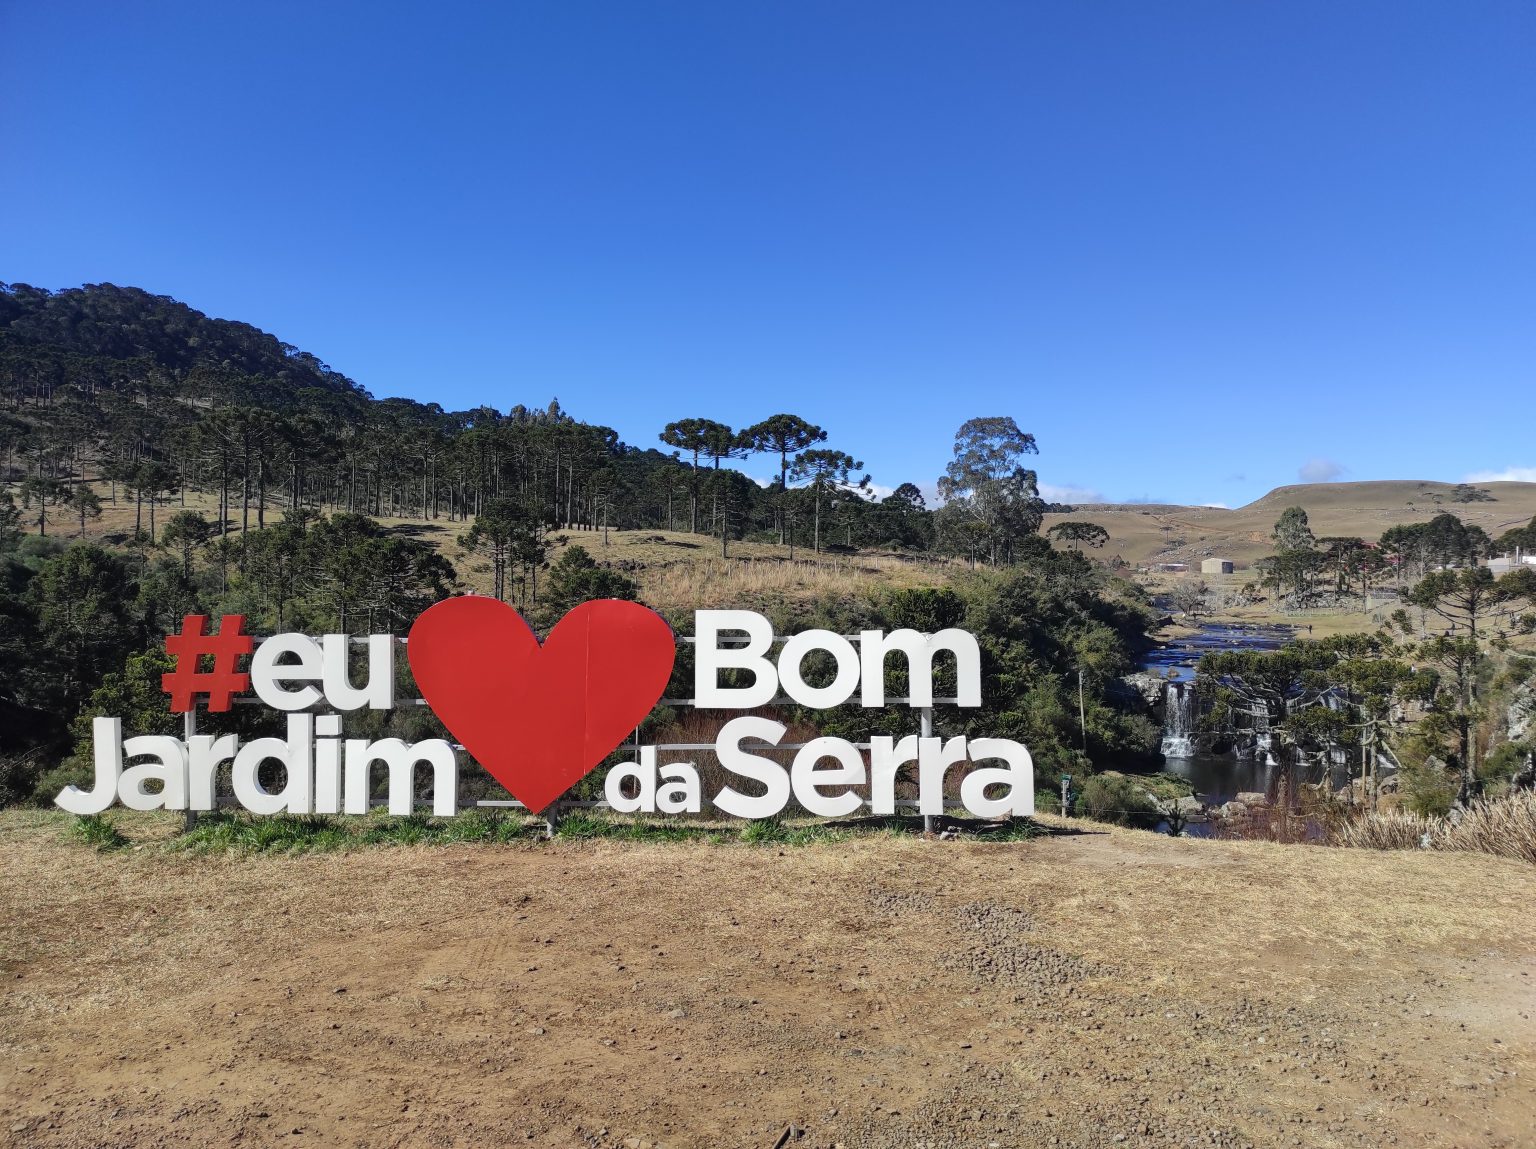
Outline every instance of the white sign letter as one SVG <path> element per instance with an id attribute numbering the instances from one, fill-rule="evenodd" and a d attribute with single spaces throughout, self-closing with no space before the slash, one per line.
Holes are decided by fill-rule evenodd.
<path id="1" fill-rule="evenodd" d="M 807 812 L 820 817 L 841 817 L 852 813 L 864 803 L 859 795 L 851 790 L 835 795 L 823 795 L 818 788 L 822 786 L 859 786 L 865 783 L 865 766 L 862 754 L 850 743 L 841 738 L 819 737 L 805 744 L 794 758 L 791 771 L 793 791 L 796 799 Z M 834 758 L 839 764 L 836 769 L 816 770 L 816 764 L 823 758 Z"/>
<path id="2" fill-rule="evenodd" d="M 789 775 L 778 763 L 764 757 L 745 753 L 738 745 L 743 739 L 752 738 L 776 745 L 786 731 L 785 725 L 769 719 L 749 716 L 733 719 L 722 728 L 717 738 L 716 753 L 721 765 L 730 771 L 763 784 L 767 792 L 759 798 L 747 795 L 727 786 L 714 797 L 714 806 L 731 816 L 751 819 L 772 817 L 782 811 L 788 802 L 791 787 Z"/>
<path id="3" fill-rule="evenodd" d="M 1002 759 L 1007 766 L 972 770 L 961 782 L 961 799 L 964 807 L 976 817 L 991 818 L 1009 814 L 1028 817 L 1034 814 L 1034 776 L 1032 758 L 1026 747 L 1012 740 L 988 738 L 977 738 L 968 743 L 972 762 L 993 758 Z M 993 785 L 1009 786 L 1009 794 L 1001 799 L 986 799 L 984 790 Z"/>
<path id="4" fill-rule="evenodd" d="M 620 814 L 655 813 L 656 769 L 656 749 L 652 745 L 639 748 L 638 761 L 624 762 L 612 768 L 606 776 L 604 788 L 605 798 L 611 808 Z M 636 782 L 636 796 L 632 798 L 625 795 L 623 783 L 631 778 Z"/>
<path id="5" fill-rule="evenodd" d="M 695 614 L 695 707 L 711 709 L 751 709 L 768 703 L 778 691 L 778 679 L 772 665 L 764 656 L 771 648 L 773 636 L 771 622 L 755 612 L 736 610 L 703 610 Z M 743 669 L 752 672 L 756 679 L 750 687 L 724 688 L 717 685 L 721 669 Z M 718 644 L 721 631 L 745 632 L 749 639 L 746 647 L 721 649 Z"/>
<path id="6" fill-rule="evenodd" d="M 284 688 L 287 683 L 320 681 L 322 674 L 322 657 L 320 648 L 312 639 L 302 634 L 286 633 L 273 636 L 260 644 L 252 657 L 250 675 L 254 691 L 263 702 L 276 709 L 288 711 L 303 710 L 320 700 L 320 692 L 314 685 L 291 691 Z M 285 655 L 296 655 L 297 663 L 279 664 L 278 659 Z"/>
<path id="7" fill-rule="evenodd" d="M 933 705 L 933 666 L 936 655 L 945 649 L 955 655 L 957 670 L 957 705 L 964 707 L 979 707 L 981 703 L 979 647 L 974 635 L 952 627 L 927 637 L 912 629 L 896 630 L 886 637 L 873 630 L 861 632 L 862 691 L 861 702 L 864 707 L 885 706 L 884 667 L 886 655 L 894 649 L 907 656 L 909 706 L 919 708 Z"/>
<path id="8" fill-rule="evenodd" d="M 117 797 L 118 783 L 122 768 L 121 718 L 95 717 L 92 722 L 95 787 L 87 793 L 70 783 L 56 798 L 55 803 L 67 812 L 80 816 L 98 814 L 109 808 Z"/>
<path id="9" fill-rule="evenodd" d="M 391 635 L 368 635 L 368 682 L 363 688 L 356 688 L 351 685 L 349 671 L 350 638 L 346 635 L 330 634 L 323 636 L 323 682 L 326 699 L 338 710 L 349 711 L 367 706 L 375 710 L 388 710 L 394 707 L 394 641 Z"/>
<path id="10" fill-rule="evenodd" d="M 829 630 L 813 629 L 793 636 L 785 644 L 779 661 L 779 675 L 783 691 L 795 701 L 810 708 L 823 709 L 837 706 L 849 698 L 858 684 L 860 672 L 859 656 L 849 641 Z M 837 667 L 833 682 L 827 687 L 809 687 L 801 676 L 801 662 L 814 649 L 824 649 L 834 657 Z"/>

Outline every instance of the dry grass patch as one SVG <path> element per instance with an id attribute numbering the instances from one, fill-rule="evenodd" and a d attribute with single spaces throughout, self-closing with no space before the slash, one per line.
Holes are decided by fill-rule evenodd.
<path id="1" fill-rule="evenodd" d="M 1170 839 L 1114 829 L 1006 845 L 870 836 L 789 849 L 604 841 L 392 849 L 302 856 L 188 856 L 151 845 L 99 853 L 62 835 L 56 818 L 0 815 L 0 1124 L 17 1145 L 78 1149 L 104 1144 L 567 1145 L 773 1146 L 792 1125 L 805 1145 L 1342 1145 L 1523 1145 L 1536 1095 L 1536 1041 L 1528 1025 L 1536 870 L 1477 854 L 1393 854 Z"/>
<path id="2" fill-rule="evenodd" d="M 772 601 L 802 601 L 819 598 L 851 597 L 868 593 L 872 589 L 944 585 L 956 569 L 945 563 L 907 561 L 889 556 L 851 556 L 790 561 L 713 558 L 649 568 L 638 573 L 644 602 L 658 609 L 685 610 L 752 606 Z"/>
<path id="3" fill-rule="evenodd" d="M 1536 864 L 1536 792 L 1522 791 L 1491 800 L 1478 801 L 1456 818 L 1425 818 L 1406 812 L 1371 813 L 1343 826 L 1334 838 L 1339 845 L 1386 850 L 1415 849 L 1425 846 L 1436 851 L 1469 851 Z"/>

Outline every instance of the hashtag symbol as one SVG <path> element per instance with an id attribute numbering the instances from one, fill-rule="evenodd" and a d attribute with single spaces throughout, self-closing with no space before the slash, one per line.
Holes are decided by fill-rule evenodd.
<path id="1" fill-rule="evenodd" d="M 170 710 L 174 713 L 185 713 L 194 709 L 196 694 L 207 695 L 209 712 L 229 711 L 233 695 L 247 692 L 250 688 L 250 674 L 236 670 L 239 656 L 251 654 L 254 645 L 251 635 L 242 633 L 243 615 L 222 615 L 219 635 L 205 634 L 208 617 L 201 615 L 185 615 L 181 632 L 166 637 L 166 652 L 175 660 L 175 670 L 162 675 L 162 689 L 171 696 Z M 205 656 L 211 661 L 210 669 L 202 670 L 201 664 Z"/>

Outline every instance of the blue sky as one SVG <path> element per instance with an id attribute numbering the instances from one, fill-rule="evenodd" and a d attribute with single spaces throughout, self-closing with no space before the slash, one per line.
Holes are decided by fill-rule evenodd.
<path id="1" fill-rule="evenodd" d="M 1041 481 L 1072 496 L 1239 504 L 1299 479 L 1536 477 L 1536 7 L 1528 3 L 1084 2 L 521 3 L 504 5 L 0 3 L 0 279 L 55 288 L 96 281 L 136 285 L 260 327 L 316 354 L 381 396 L 405 395 L 455 406 L 560 403 L 644 446 L 672 419 L 703 415 L 740 426 L 785 409 L 819 422 L 885 486 L 935 480 L 966 417 L 1007 413 L 1039 438 Z"/>

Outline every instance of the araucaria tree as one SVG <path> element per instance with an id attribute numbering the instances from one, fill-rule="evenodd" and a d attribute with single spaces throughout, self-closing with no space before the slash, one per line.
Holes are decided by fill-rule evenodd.
<path id="1" fill-rule="evenodd" d="M 1064 521 L 1056 524 L 1050 528 L 1047 534 L 1058 542 L 1069 545 L 1076 552 L 1084 545 L 1093 548 L 1102 548 L 1111 537 L 1106 529 L 1095 523 L 1080 521 Z"/>
<path id="2" fill-rule="evenodd" d="M 746 432 L 736 432 L 724 424 L 709 421 L 703 435 L 705 457 L 711 460 L 713 472 L 711 484 L 714 497 L 714 512 L 720 535 L 722 557 L 728 557 L 728 543 L 732 505 L 732 487 L 741 483 L 744 478 L 734 472 L 722 473 L 721 465 L 726 459 L 746 458 L 753 449 L 752 441 Z"/>
<path id="3" fill-rule="evenodd" d="M 690 509 L 690 533 L 698 533 L 698 506 L 700 461 L 710 444 L 713 436 L 720 431 L 730 431 L 721 424 L 705 419 L 691 418 L 668 423 L 659 437 L 661 442 L 691 456 Z"/>
<path id="4" fill-rule="evenodd" d="M 779 456 L 780 465 L 778 481 L 780 544 L 787 542 L 789 515 L 787 479 L 792 458 L 813 445 L 826 440 L 827 432 L 796 415 L 788 414 L 777 414 L 746 429 L 742 435 L 754 452 Z"/>
<path id="5" fill-rule="evenodd" d="M 868 489 L 870 476 L 866 474 L 859 478 L 854 478 L 852 473 L 863 469 L 863 463 L 845 453 L 829 449 L 808 449 L 795 458 L 789 473 L 798 480 L 807 482 L 814 501 L 814 519 L 813 544 L 816 554 L 821 551 L 821 510 L 824 498 L 833 489 L 847 490 L 851 488 L 861 492 Z"/>
<path id="6" fill-rule="evenodd" d="M 990 562 L 1011 561 L 1018 540 L 1036 534 L 1043 520 L 1044 504 L 1039 495 L 1036 472 L 1021 465 L 1025 456 L 1039 453 L 1034 436 L 1021 431 L 1012 417 L 985 417 L 968 420 L 955 434 L 954 457 L 937 486 L 945 502 L 940 518 L 947 520 L 948 534 L 973 554 L 983 547 Z"/>
<path id="7" fill-rule="evenodd" d="M 1306 511 L 1297 505 L 1284 510 L 1275 525 L 1272 538 L 1276 546 L 1276 554 L 1259 561 L 1263 583 L 1294 606 L 1303 607 L 1310 604 L 1314 598 L 1316 578 L 1325 566 L 1325 558 L 1317 549 Z"/>
<path id="8" fill-rule="evenodd" d="M 1436 571 L 1426 576 L 1407 594 L 1407 601 L 1424 612 L 1438 616 L 1447 625 L 1440 635 L 1425 634 L 1417 649 L 1418 656 L 1439 671 L 1449 682 L 1451 690 L 1437 694 L 1435 710 L 1454 731 L 1463 800 L 1476 792 L 1478 747 L 1474 731 L 1481 716 L 1478 683 L 1490 649 L 1507 648 L 1510 635 L 1536 633 L 1536 569 L 1520 569 L 1496 579 L 1487 567 L 1469 567 L 1464 569 Z M 1405 610 L 1398 609 L 1392 619 L 1402 633 L 1411 637 L 1416 629 Z"/>

